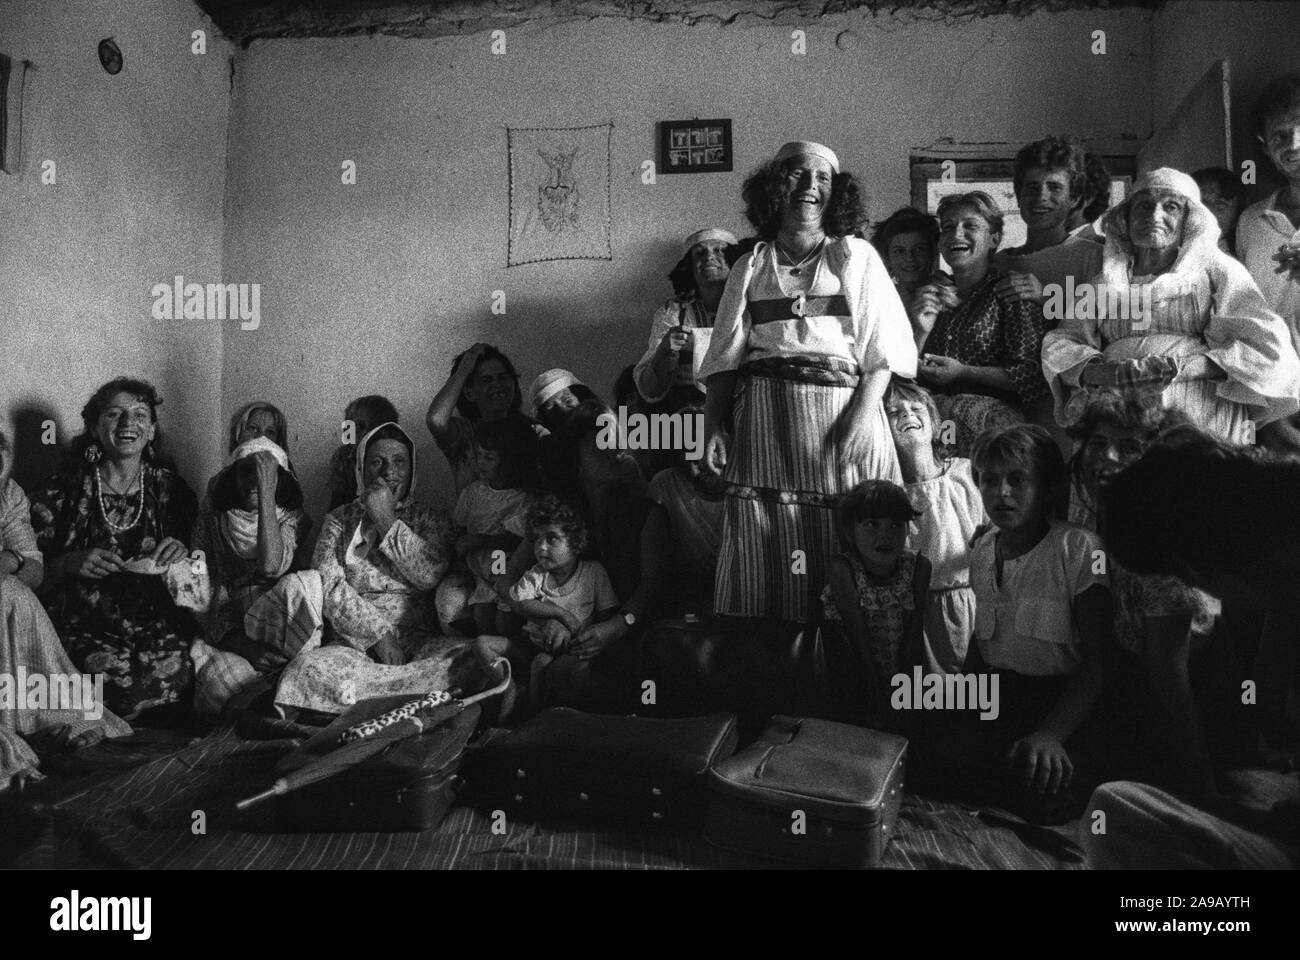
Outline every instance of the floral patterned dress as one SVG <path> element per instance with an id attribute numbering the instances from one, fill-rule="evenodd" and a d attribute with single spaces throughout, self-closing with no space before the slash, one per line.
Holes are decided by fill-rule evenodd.
<path id="1" fill-rule="evenodd" d="M 127 718 L 148 707 L 188 700 L 193 677 L 188 653 L 191 643 L 204 634 L 191 612 L 175 606 L 162 577 L 123 572 L 96 580 L 70 575 L 43 594 L 49 616 L 74 664 L 84 672 L 105 675 L 105 700 L 110 711 Z M 174 471 L 154 464 L 145 464 L 141 476 L 143 494 L 116 495 L 103 488 L 102 502 L 112 523 L 125 530 L 114 530 L 106 520 L 98 499 L 95 468 L 89 465 L 57 473 L 40 482 L 32 493 L 31 521 L 47 565 L 66 553 L 94 548 L 110 549 L 125 560 L 149 555 L 166 536 L 187 544 L 199 506 L 194 492 Z"/>
<path id="2" fill-rule="evenodd" d="M 439 636 L 434 590 L 445 574 L 453 553 L 453 526 L 447 513 L 407 500 L 396 507 L 397 520 L 384 536 L 359 552 L 365 511 L 357 500 L 327 514 L 312 560 L 323 585 L 323 614 L 327 624 L 324 646 L 301 653 L 284 670 L 274 700 L 282 707 L 303 708 L 337 714 L 364 697 L 448 689 L 461 683 L 474 658 L 465 639 Z M 406 662 L 399 665 L 375 664 L 364 652 L 383 640 L 400 645 Z"/>
<path id="3" fill-rule="evenodd" d="M 899 673 L 908 619 L 916 609 L 914 584 L 918 554 L 905 550 L 898 562 L 894 575 L 882 583 L 869 575 L 860 560 L 851 553 L 840 553 L 840 557 L 848 562 L 853 572 L 858 602 L 866 619 L 871 653 L 877 677 L 888 678 Z M 829 584 L 824 589 L 821 596 L 825 618 L 836 623 L 842 620 Z"/>

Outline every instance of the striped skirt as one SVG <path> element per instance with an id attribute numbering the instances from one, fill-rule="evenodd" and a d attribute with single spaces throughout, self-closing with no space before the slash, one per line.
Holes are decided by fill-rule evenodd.
<path id="1" fill-rule="evenodd" d="M 860 378 L 855 363 L 831 357 L 793 357 L 743 365 L 735 403 L 735 427 L 725 476 L 728 486 L 724 512 L 724 527 L 715 585 L 716 614 L 807 622 L 824 585 L 830 559 L 838 551 L 833 512 L 841 496 L 862 480 L 879 478 L 902 481 L 883 405 L 870 412 L 868 455 L 860 462 L 842 462 L 838 454 L 844 415 Z"/>

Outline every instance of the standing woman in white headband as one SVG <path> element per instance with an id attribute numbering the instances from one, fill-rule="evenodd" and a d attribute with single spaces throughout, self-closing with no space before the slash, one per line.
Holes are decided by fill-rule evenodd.
<path id="1" fill-rule="evenodd" d="M 668 275 L 674 287 L 674 296 L 655 313 L 647 350 L 633 371 L 638 393 L 647 404 L 666 403 L 673 410 L 702 400 L 705 386 L 698 376 L 700 366 L 707 352 L 717 311 L 730 271 L 743 249 L 735 235 L 724 229 L 711 227 L 696 231 L 684 240 L 682 257 Z"/>
<path id="2" fill-rule="evenodd" d="M 857 182 L 840 168 L 837 156 L 822 144 L 800 141 L 784 144 L 774 159 L 747 178 L 743 190 L 747 216 L 761 239 L 752 252 L 738 261 L 728 280 L 700 376 L 707 380 L 706 464 L 727 481 L 724 534 L 715 593 L 715 610 L 718 614 L 795 621 L 808 620 L 811 600 L 822 590 L 835 542 L 834 508 L 840 497 L 863 479 L 902 479 L 882 401 L 892 373 L 914 378 L 917 358 L 908 318 L 883 261 L 869 243 L 851 235 L 866 219 Z"/>

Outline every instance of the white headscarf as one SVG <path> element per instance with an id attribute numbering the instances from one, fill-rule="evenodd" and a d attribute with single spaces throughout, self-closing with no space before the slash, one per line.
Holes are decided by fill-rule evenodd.
<path id="1" fill-rule="evenodd" d="M 364 435 L 357 443 L 355 473 L 357 497 L 363 496 L 367 487 L 365 480 L 365 459 L 368 446 L 378 432 L 390 427 L 398 432 L 408 449 L 410 457 L 410 471 L 406 494 L 395 506 L 399 509 L 411 502 L 416 484 L 416 463 L 414 442 L 407 432 L 395 422 L 389 421 L 375 427 Z M 345 562 L 354 562 L 365 558 L 378 542 L 378 531 L 365 513 L 353 534 L 345 554 Z"/>
<path id="2" fill-rule="evenodd" d="M 239 508 L 231 508 L 222 515 L 222 526 L 228 543 L 237 557 L 250 560 L 256 556 L 260 513 Z M 237 446 L 231 455 L 229 464 L 226 469 L 233 470 L 238 461 L 261 452 L 268 452 L 280 468 L 291 473 L 286 452 L 274 441 L 266 437 L 256 437 Z M 283 523 L 290 513 L 277 505 L 276 516 L 277 522 Z"/>
<path id="3" fill-rule="evenodd" d="M 1172 267 L 1152 284 L 1153 296 L 1158 300 L 1166 286 L 1172 292 L 1181 287 L 1184 278 L 1178 276 L 1200 268 L 1219 253 L 1218 242 L 1221 232 L 1214 214 L 1202 203 L 1199 188 L 1190 176 L 1172 168 L 1161 168 L 1139 175 L 1128 198 L 1111 209 L 1102 219 L 1106 241 L 1103 268 L 1104 281 L 1112 287 L 1124 287 L 1130 283 L 1135 248 L 1130 237 L 1130 216 L 1133 199 L 1141 192 L 1168 192 L 1184 198 L 1187 205 L 1177 257 Z"/>

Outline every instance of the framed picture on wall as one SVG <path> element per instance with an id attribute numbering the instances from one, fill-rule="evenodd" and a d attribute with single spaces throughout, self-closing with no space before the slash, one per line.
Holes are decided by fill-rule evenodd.
<path id="1" fill-rule="evenodd" d="M 663 121 L 659 123 L 660 173 L 683 173 L 730 172 L 733 168 L 732 135 L 732 121 L 728 119 L 694 120 L 685 121 Z"/>

